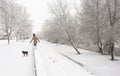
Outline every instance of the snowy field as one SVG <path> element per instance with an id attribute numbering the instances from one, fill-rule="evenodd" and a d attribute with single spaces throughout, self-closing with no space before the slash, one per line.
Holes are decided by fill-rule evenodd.
<path id="1" fill-rule="evenodd" d="M 26 49 L 26 48 L 22 46 L 25 46 L 26 44 L 21 42 L 17 43 L 15 41 L 11 41 L 11 43 L 8 47 L 7 41 L 1 41 L 0 39 L 0 76 L 34 76 L 33 66 L 33 62 L 32 58 L 33 59 L 31 54 L 31 50 L 30 53 L 30 55 L 26 57 L 23 56 L 21 52 L 21 50 Z M 29 46 L 28 49 L 29 51 Z"/>
<path id="2" fill-rule="evenodd" d="M 78 62 L 84 65 L 83 69 L 84 68 L 90 72 L 95 76 L 120 76 L 120 57 L 116 57 L 114 58 L 118 60 L 116 61 L 111 61 L 110 59 L 111 57 L 107 55 L 100 55 L 99 53 L 91 52 L 87 50 L 79 49 L 79 50 L 81 53 L 81 55 L 77 55 L 73 48 L 69 46 L 65 45 L 58 45 L 49 43 L 49 47 L 56 49 L 56 51 L 69 57 L 77 62 Z"/>
<path id="3" fill-rule="evenodd" d="M 7 41 L 3 40 L 4 41 L 0 41 L 0 76 L 35 76 L 34 60 L 35 58 L 37 76 L 120 76 L 120 57 L 114 57 L 119 60 L 117 61 L 110 61 L 110 56 L 103 56 L 97 53 L 91 52 L 86 50 L 80 49 L 79 50 L 81 53 L 81 55 L 77 55 L 73 48 L 69 46 L 63 45 L 59 45 L 46 42 L 42 41 L 39 43 L 37 47 L 33 47 L 29 42 L 30 41 L 21 42 L 11 41 L 11 44 L 9 45 L 8 46 Z M 27 50 L 29 51 L 29 55 L 27 56 L 22 56 L 24 55 L 20 52 L 23 50 Z M 74 62 L 70 60 L 71 59 L 73 59 L 74 60 L 83 65 L 84 66 L 79 65 Z M 68 57 L 71 58 L 69 59 L 65 57 L 62 55 L 64 55 Z M 35 57 L 34 59 L 33 53 L 34 51 Z"/>
<path id="4" fill-rule="evenodd" d="M 57 52 L 54 46 L 53 45 L 46 42 L 40 41 L 42 42 L 38 44 L 38 47 L 32 47 L 31 43 L 30 45 L 29 42 L 30 41 L 20 42 L 11 41 L 11 44 L 9 45 L 7 45 L 7 41 L 3 41 L 5 40 L 1 41 L 0 42 L 0 76 L 35 76 L 34 61 L 33 51 L 35 54 L 35 59 L 37 74 L 37 76 L 93 76 L 92 74 L 82 67 L 68 59 Z M 24 55 L 20 52 L 23 50 L 27 50 L 29 51 L 29 55 L 27 56 L 22 56 Z"/>

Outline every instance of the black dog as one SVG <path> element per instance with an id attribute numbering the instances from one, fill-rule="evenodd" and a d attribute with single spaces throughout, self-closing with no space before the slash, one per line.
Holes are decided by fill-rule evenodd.
<path id="1" fill-rule="evenodd" d="M 28 55 L 28 51 L 22 51 L 23 55 L 26 56 Z"/>

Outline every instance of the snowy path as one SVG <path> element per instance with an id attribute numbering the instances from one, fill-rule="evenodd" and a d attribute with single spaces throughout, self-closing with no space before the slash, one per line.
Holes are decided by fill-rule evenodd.
<path id="1" fill-rule="evenodd" d="M 1 42 L 3 41 L 0 41 L 0 76 L 34 76 L 33 66 L 33 62 L 31 52 L 29 56 L 24 57 L 21 52 L 22 49 L 26 47 L 22 47 L 27 44 L 19 43 L 15 43 L 14 45 L 14 42 L 9 45 L 9 46 L 5 43 L 4 42 L 6 41 Z"/>
<path id="2" fill-rule="evenodd" d="M 29 42 L 19 42 L 11 41 L 11 43 L 8 47 L 7 43 L 4 43 L 7 41 L 0 41 L 0 76 L 35 76 L 34 60 L 33 53 L 34 51 L 35 53 L 35 58 L 36 64 L 37 76 L 94 76 L 89 72 L 87 71 L 77 64 L 63 56 L 58 53 L 53 47 L 53 46 L 48 43 L 42 41 L 40 42 L 42 43 L 38 44 L 37 49 L 32 51 L 32 48 L 35 48 L 30 45 L 29 46 Z M 29 56 L 23 56 L 21 52 L 23 50 L 28 50 L 29 52 Z"/>
<path id="3" fill-rule="evenodd" d="M 38 76 L 94 76 L 92 75 L 80 66 L 77 64 L 71 61 L 65 57 L 56 52 L 56 50 L 49 45 L 45 43 L 42 43 L 38 45 L 37 50 L 35 50 L 36 57 L 37 69 Z"/>

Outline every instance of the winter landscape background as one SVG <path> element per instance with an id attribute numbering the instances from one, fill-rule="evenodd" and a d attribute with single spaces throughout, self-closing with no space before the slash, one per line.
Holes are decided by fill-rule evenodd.
<path id="1" fill-rule="evenodd" d="M 120 0 L 114 0 L 77 0 L 46 0 L 42 2 L 42 0 L 0 0 L 0 68 L 0 76 L 57 76 L 112 76 L 119 76 L 120 64 Z M 40 43 L 35 47 L 30 41 L 34 32 L 40 40 Z M 20 52 L 25 50 L 28 51 L 29 56 L 23 56 L 22 52 Z"/>

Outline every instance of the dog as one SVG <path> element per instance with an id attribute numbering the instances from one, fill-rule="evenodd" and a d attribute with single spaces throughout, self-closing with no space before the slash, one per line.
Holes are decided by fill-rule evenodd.
<path id="1" fill-rule="evenodd" d="M 28 51 L 22 51 L 22 53 L 24 56 L 28 56 Z"/>

